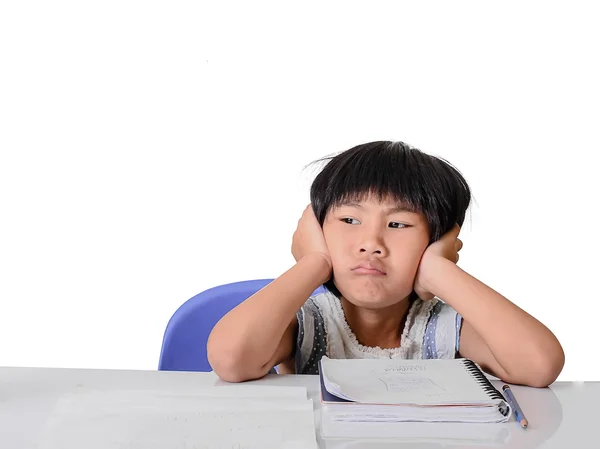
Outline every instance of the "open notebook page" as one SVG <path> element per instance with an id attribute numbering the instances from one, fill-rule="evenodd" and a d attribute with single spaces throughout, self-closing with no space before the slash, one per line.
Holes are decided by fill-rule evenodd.
<path id="1" fill-rule="evenodd" d="M 325 385 L 328 391 L 342 398 L 363 403 L 432 405 L 445 404 L 489 404 L 494 402 L 472 374 L 465 367 L 462 359 L 416 360 L 384 359 L 361 359 L 341 360 L 322 357 L 321 367 Z"/>

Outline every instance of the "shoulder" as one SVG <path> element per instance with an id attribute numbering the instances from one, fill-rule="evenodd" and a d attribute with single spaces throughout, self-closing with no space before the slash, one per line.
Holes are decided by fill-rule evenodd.
<path id="1" fill-rule="evenodd" d="M 322 301 L 321 294 L 310 297 L 301 307 L 297 314 L 297 319 L 299 328 L 299 332 L 306 332 L 317 327 L 321 327 L 324 322 L 324 315 L 322 309 L 319 305 Z"/>
<path id="2" fill-rule="evenodd" d="M 327 338 L 324 317 L 324 313 L 323 306 L 327 300 L 326 294 L 320 293 L 309 298 L 297 313 L 298 329 L 295 352 L 296 374 L 318 374 L 318 368 L 317 363 L 322 356 L 326 354 L 327 346 Z"/>
<path id="3" fill-rule="evenodd" d="M 430 313 L 427 321 L 423 351 L 423 358 L 455 358 L 458 352 L 460 336 L 460 331 L 462 323 L 462 316 L 452 307 L 438 298 L 434 298 Z"/>
<path id="4" fill-rule="evenodd" d="M 443 319 L 448 319 L 453 317 L 460 316 L 456 311 L 456 310 L 442 300 L 436 297 L 432 301 L 434 302 L 429 319 L 429 322 L 438 320 Z"/>

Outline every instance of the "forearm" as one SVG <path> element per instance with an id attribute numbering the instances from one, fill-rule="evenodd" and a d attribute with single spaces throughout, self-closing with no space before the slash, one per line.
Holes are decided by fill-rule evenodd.
<path id="1" fill-rule="evenodd" d="M 230 311 L 214 326 L 208 341 L 208 356 L 214 369 L 218 372 L 218 366 L 227 366 L 232 370 L 242 369 L 248 372 L 255 372 L 271 362 L 279 346 L 285 332 L 297 312 L 313 292 L 317 288 L 328 279 L 330 272 L 329 262 L 323 257 L 317 254 L 311 254 L 304 257 L 293 267 L 262 289 Z"/>
<path id="2" fill-rule="evenodd" d="M 430 280 L 429 291 L 449 304 L 470 324 L 483 340 L 509 379 L 524 379 L 527 372 L 559 373 L 564 362 L 564 355 L 560 343 L 548 328 L 500 294 L 470 275 L 448 260 L 439 259 L 435 268 L 436 276 Z"/>

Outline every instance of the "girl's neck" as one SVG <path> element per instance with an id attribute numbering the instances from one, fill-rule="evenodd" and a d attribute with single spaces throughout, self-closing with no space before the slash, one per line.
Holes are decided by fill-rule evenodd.
<path id="1" fill-rule="evenodd" d="M 361 345 L 369 347 L 379 347 L 383 349 L 390 349 L 399 347 L 402 333 L 411 302 L 406 298 L 391 306 L 380 309 L 368 309 L 356 306 L 342 297 L 340 301 L 348 324 Z"/>

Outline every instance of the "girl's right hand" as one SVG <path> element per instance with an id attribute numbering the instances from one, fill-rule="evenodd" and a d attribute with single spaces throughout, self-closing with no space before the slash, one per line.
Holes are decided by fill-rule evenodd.
<path id="1" fill-rule="evenodd" d="M 305 209 L 300 219 L 299 219 L 297 228 L 293 236 L 292 246 L 291 250 L 296 262 L 305 256 L 312 253 L 317 253 L 324 257 L 331 267 L 332 264 L 330 255 L 325 240 L 322 229 L 318 222 L 312 208 L 310 203 Z"/>

